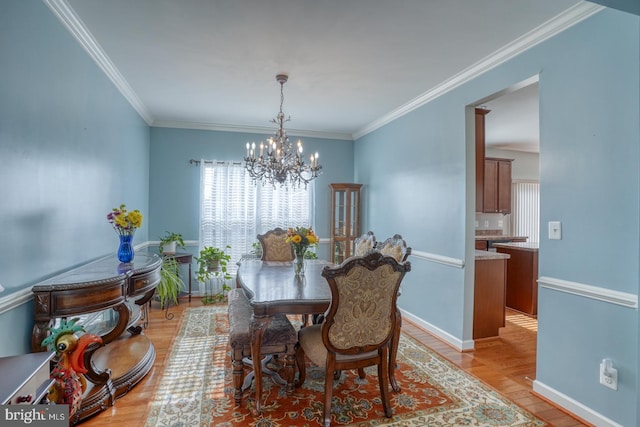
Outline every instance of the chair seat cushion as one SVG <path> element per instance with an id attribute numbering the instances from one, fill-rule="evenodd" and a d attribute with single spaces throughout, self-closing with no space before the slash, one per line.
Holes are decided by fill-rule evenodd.
<path id="1" fill-rule="evenodd" d="M 315 365 L 323 367 L 326 366 L 327 351 L 322 338 L 322 325 L 318 324 L 302 328 L 298 333 L 298 340 L 300 345 L 303 349 L 305 354 Z M 377 351 L 372 351 L 370 352 L 352 355 L 336 354 L 336 361 L 352 361 L 371 358 L 377 356 Z"/>
<path id="2" fill-rule="evenodd" d="M 231 289 L 228 295 L 229 335 L 230 344 L 233 349 L 237 349 L 250 348 L 250 330 L 253 311 L 243 289 Z M 277 315 L 272 317 L 267 328 L 264 333 L 262 341 L 262 347 L 276 346 L 280 345 L 284 346 L 294 344 L 297 340 L 296 332 L 293 326 L 289 320 L 285 315 Z"/>

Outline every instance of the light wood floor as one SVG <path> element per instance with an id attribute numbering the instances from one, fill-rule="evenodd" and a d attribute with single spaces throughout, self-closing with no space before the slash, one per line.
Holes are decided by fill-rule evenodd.
<path id="1" fill-rule="evenodd" d="M 461 353 L 410 322 L 404 321 L 403 330 L 461 368 L 495 389 L 502 394 L 553 426 L 562 427 L 591 426 L 574 418 L 556 407 L 532 394 L 532 381 L 535 377 L 536 337 L 537 321 L 526 316 L 507 310 L 507 326 L 501 330 L 500 338 L 477 343 L 474 351 Z M 165 320 L 165 312 L 154 305 L 150 312 L 148 329 L 144 332 L 154 344 L 157 354 L 153 367 L 146 377 L 127 394 L 117 400 L 114 406 L 82 422 L 82 427 L 96 427 L 108 425 L 120 425 L 130 427 L 144 426 L 148 404 L 154 395 L 155 389 L 162 375 L 170 347 L 184 309 L 190 306 L 196 307 L 203 306 L 198 298 L 193 298 L 191 303 L 182 300 L 179 306 L 170 308 L 169 313 L 175 314 L 173 320 Z"/>

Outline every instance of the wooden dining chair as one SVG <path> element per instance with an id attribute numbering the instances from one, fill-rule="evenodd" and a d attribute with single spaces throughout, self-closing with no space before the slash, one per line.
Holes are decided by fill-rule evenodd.
<path id="1" fill-rule="evenodd" d="M 389 238 L 388 238 L 383 241 L 376 244 L 376 249 L 385 255 L 394 257 L 398 262 L 405 262 L 411 253 L 411 247 L 408 247 L 406 242 L 400 234 L 396 234 Z"/>
<path id="2" fill-rule="evenodd" d="M 406 262 L 411 252 L 411 247 L 408 247 L 406 242 L 400 234 L 395 234 L 395 235 L 377 244 L 376 249 L 384 255 L 393 257 L 399 262 Z M 398 308 L 397 315 L 397 322 L 390 349 L 390 363 L 389 367 L 390 373 L 390 381 L 394 392 L 399 393 L 401 390 L 395 378 L 395 374 L 396 360 L 402 323 L 402 318 L 400 310 Z M 401 295 L 402 291 L 401 287 L 397 295 Z"/>
<path id="3" fill-rule="evenodd" d="M 294 253 L 292 245 L 286 241 L 287 235 L 287 231 L 279 227 L 265 232 L 267 233 L 256 235 L 262 247 L 262 254 L 261 259 L 264 261 L 294 261 Z"/>
<path id="4" fill-rule="evenodd" d="M 253 311 L 243 289 L 235 288 L 228 292 L 229 341 L 231 349 L 231 358 L 234 389 L 234 398 L 236 406 L 241 406 L 243 393 L 251 384 L 254 374 L 253 370 L 245 376 L 245 369 L 253 364 L 251 360 L 251 324 Z M 260 358 L 272 356 L 280 356 L 284 359 L 283 380 L 286 384 L 286 392 L 290 395 L 293 391 L 293 381 L 295 365 L 295 348 L 297 341 L 297 333 L 286 315 L 274 315 L 271 319 L 263 335 Z M 261 399 L 262 391 L 260 386 L 261 382 L 256 382 L 255 398 L 257 402 Z M 259 410 L 260 404 L 256 402 L 256 410 Z"/>
<path id="5" fill-rule="evenodd" d="M 376 239 L 374 233 L 371 231 L 366 231 L 368 232 L 360 236 L 354 240 L 354 256 L 360 256 L 364 255 L 371 250 L 376 249 Z"/>
<path id="6" fill-rule="evenodd" d="M 393 257 L 385 257 L 381 253 L 374 251 L 364 256 L 355 256 L 348 259 L 338 266 L 325 266 L 322 273 L 329 285 L 331 292 L 331 302 L 324 323 L 303 328 L 298 333 L 298 344 L 296 348 L 296 360 L 299 376 L 296 386 L 301 386 L 305 380 L 305 361 L 307 357 L 316 365 L 325 367 L 324 426 L 329 426 L 331 421 L 331 406 L 334 372 L 349 369 L 359 369 L 369 366 L 378 365 L 378 380 L 385 416 L 392 417 L 392 411 L 389 396 L 389 349 L 396 322 L 396 302 L 398 289 L 403 278 L 410 269 L 410 262 L 398 263 Z"/>

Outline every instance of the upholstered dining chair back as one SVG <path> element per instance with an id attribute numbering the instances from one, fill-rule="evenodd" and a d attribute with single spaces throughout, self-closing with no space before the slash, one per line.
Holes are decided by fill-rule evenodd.
<path id="1" fill-rule="evenodd" d="M 261 259 L 264 261 L 294 261 L 294 253 L 292 245 L 286 241 L 287 235 L 287 231 L 279 227 L 257 236 L 262 248 L 262 254 Z"/>
<path id="2" fill-rule="evenodd" d="M 371 250 L 375 249 L 376 245 L 376 239 L 374 234 L 372 231 L 368 231 L 368 232 L 360 236 L 354 240 L 354 256 L 362 256 Z"/>
<path id="3" fill-rule="evenodd" d="M 326 370 L 325 381 L 324 426 L 329 426 L 331 419 L 331 402 L 334 373 L 349 369 L 361 369 L 367 366 L 378 365 L 378 379 L 385 415 L 390 418 L 392 414 L 389 396 L 389 350 L 396 328 L 396 319 L 397 313 L 396 302 L 399 285 L 411 267 L 409 262 L 401 263 L 376 251 L 372 251 L 363 256 L 350 257 L 338 266 L 325 266 L 322 273 L 329 285 L 331 292 L 331 303 L 323 324 L 309 326 L 301 329 L 298 334 L 298 347 L 296 351 L 296 363 L 299 370 L 298 387 L 305 381 L 305 356 L 318 366 L 324 366 Z"/>
<path id="4" fill-rule="evenodd" d="M 382 242 L 377 242 L 377 248 L 381 253 L 385 255 L 394 257 L 398 262 L 405 262 L 411 253 L 411 248 L 407 246 L 406 242 L 400 234 L 395 234 L 395 235 L 387 239 Z"/>

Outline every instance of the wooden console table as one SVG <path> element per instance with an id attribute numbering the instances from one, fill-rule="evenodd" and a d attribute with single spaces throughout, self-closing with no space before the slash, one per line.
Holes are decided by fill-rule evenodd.
<path id="1" fill-rule="evenodd" d="M 61 319 L 80 317 L 78 324 L 84 325 L 85 331 L 102 337 L 103 345 L 90 345 L 85 354 L 85 364 L 89 371 L 84 375 L 88 381 L 88 387 L 83 397 L 82 405 L 71 423 L 76 423 L 113 405 L 116 399 L 124 395 L 149 372 L 155 359 L 155 350 L 153 345 L 142 332 L 148 318 L 147 303 L 151 298 L 160 279 L 161 258 L 155 254 L 137 253 L 132 263 L 122 264 L 114 257 L 106 257 L 51 278 L 34 286 L 34 324 L 32 336 L 32 348 L 34 352 L 45 351 L 40 342 L 49 334 L 47 328 L 58 325 Z"/>

